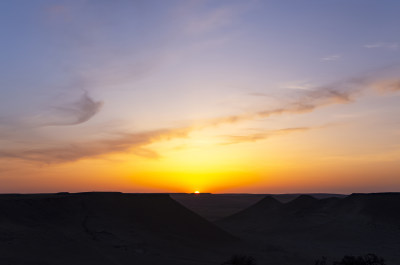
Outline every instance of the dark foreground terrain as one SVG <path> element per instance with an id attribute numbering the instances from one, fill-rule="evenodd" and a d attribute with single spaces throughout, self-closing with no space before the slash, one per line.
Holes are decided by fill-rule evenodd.
<path id="1" fill-rule="evenodd" d="M 181 195 L 172 195 L 176 200 L 165 194 L 81 193 L 74 194 L 62 193 L 59 194 L 13 195 L 0 195 L 0 264 L 25 265 L 102 264 L 145 264 L 164 265 L 221 264 L 235 254 L 247 255 L 253 257 L 259 265 L 314 265 L 316 260 L 325 255 L 329 260 L 337 259 L 346 255 L 364 255 L 368 253 L 374 253 L 385 258 L 387 265 L 400 265 L 400 193 L 354 194 L 347 197 L 337 196 L 313 195 L 321 199 L 303 195 L 290 201 L 288 197 L 264 196 L 255 197 L 242 195 L 201 196 Z M 210 220 L 205 219 L 192 211 L 197 209 Z M 176 201 L 178 199 L 193 210 L 188 209 Z M 210 219 L 216 220 L 218 216 L 226 216 L 212 223 Z"/>
<path id="2" fill-rule="evenodd" d="M 369 253 L 374 253 L 385 258 L 387 264 L 395 265 L 400 264 L 400 193 L 379 193 L 375 194 L 353 194 L 345 198 L 335 198 L 317 199 L 308 195 L 302 195 L 287 203 L 282 203 L 270 195 L 266 197 L 252 206 L 238 213 L 216 222 L 223 228 L 262 251 L 264 249 L 275 249 L 298 256 L 298 264 L 305 264 L 314 257 L 326 256 L 331 260 L 338 260 L 345 255 L 363 255 Z"/>
<path id="3" fill-rule="evenodd" d="M 80 264 L 84 265 L 95 264 L 216 264 L 228 254 L 218 252 L 223 250 L 223 246 L 233 245 L 238 239 L 194 213 L 188 210 L 165 194 L 133 194 L 111 193 L 82 193 L 80 194 L 31 195 L 0 195 L 0 264 L 26 265 Z"/>

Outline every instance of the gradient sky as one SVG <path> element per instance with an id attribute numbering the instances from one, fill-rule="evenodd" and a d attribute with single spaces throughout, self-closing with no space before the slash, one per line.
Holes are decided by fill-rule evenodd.
<path id="1" fill-rule="evenodd" d="M 43 192 L 109 190 L 129 192 L 245 192 L 256 193 L 327 192 L 347 193 L 358 192 L 399 191 L 400 184 L 400 0 L 252 1 L 89 1 L 0 1 L 0 192 Z"/>

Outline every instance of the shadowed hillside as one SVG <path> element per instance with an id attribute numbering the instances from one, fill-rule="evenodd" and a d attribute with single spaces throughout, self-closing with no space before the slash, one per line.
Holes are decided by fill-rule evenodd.
<path id="1" fill-rule="evenodd" d="M 257 241 L 259 245 L 268 243 L 299 253 L 299 255 L 312 257 L 318 254 L 327 256 L 338 257 L 348 254 L 354 254 L 361 255 L 365 253 L 377 253 L 387 258 L 388 264 L 400 264 L 400 253 L 396 250 L 400 249 L 400 193 L 379 193 L 375 194 L 353 194 L 345 198 L 337 198 L 317 199 L 308 195 L 302 195 L 289 203 L 281 203 L 269 195 L 252 206 L 238 213 L 216 222 L 222 227 L 252 242 Z"/>
<path id="2" fill-rule="evenodd" d="M 213 260 L 213 257 L 203 258 L 204 253 L 223 244 L 236 241 L 237 239 L 171 199 L 168 195 L 160 194 L 86 193 L 69 194 L 24 195 L 0 195 L 0 264 L 159 264 L 198 264 L 199 260 Z"/>
<path id="3" fill-rule="evenodd" d="M 267 194 L 190 194 L 182 193 L 180 194 L 171 194 L 171 197 L 175 200 L 181 203 L 186 207 L 192 210 L 207 219 L 207 220 L 214 221 L 218 220 L 236 213 L 251 206 L 251 205 L 264 198 Z M 271 196 L 281 202 L 286 203 L 296 198 L 301 194 L 274 194 L 269 196 Z M 345 195 L 337 194 L 328 194 L 318 193 L 316 194 L 312 194 L 313 197 L 320 199 L 334 197 L 345 197 Z"/>

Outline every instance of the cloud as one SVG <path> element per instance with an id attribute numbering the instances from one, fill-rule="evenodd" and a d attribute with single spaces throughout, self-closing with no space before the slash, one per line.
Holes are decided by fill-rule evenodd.
<path id="1" fill-rule="evenodd" d="M 118 135 L 114 138 L 110 139 L 103 139 L 94 141 L 68 144 L 56 147 L 10 150 L 0 150 L 0 159 L 16 159 L 39 162 L 49 164 L 71 162 L 87 158 L 98 158 L 106 154 L 127 152 L 142 157 L 149 159 L 160 159 L 162 156 L 157 152 L 145 147 L 148 145 L 156 142 L 188 137 L 191 131 L 199 129 L 191 126 L 179 128 L 163 129 L 139 133 L 127 133 Z M 246 142 L 254 142 L 276 136 L 297 132 L 305 131 L 313 129 L 308 127 L 298 127 L 294 128 L 287 128 L 246 135 L 224 136 L 221 145 L 225 145 L 236 144 Z"/>
<path id="2" fill-rule="evenodd" d="M 0 143 L 2 147 L 1 149 L 5 150 L 7 146 L 12 146 L 16 149 L 20 145 L 24 144 L 25 146 L 44 145 L 49 141 L 45 141 L 41 133 L 49 127 L 56 126 L 69 126 L 81 124 L 88 121 L 99 112 L 103 104 L 101 101 L 97 101 L 91 98 L 86 91 L 83 91 L 79 98 L 71 101 L 69 97 L 64 94 L 63 97 L 64 103 L 60 103 L 60 96 L 50 101 L 53 107 L 47 106 L 41 108 L 43 109 L 35 113 L 23 116 L 9 114 L 8 116 L 0 116 Z M 53 106 L 58 104 L 60 106 Z"/>
<path id="3" fill-rule="evenodd" d="M 391 92 L 400 91 L 400 79 L 390 79 L 388 80 L 380 80 L 372 84 L 372 85 L 376 90 L 384 92 Z"/>
<path id="4" fill-rule="evenodd" d="M 392 50 L 397 50 L 400 46 L 400 44 L 399 43 L 391 42 L 380 42 L 376 43 L 368 44 L 364 45 L 364 48 L 372 49 L 376 48 L 380 48 Z"/>
<path id="5" fill-rule="evenodd" d="M 365 88 L 367 81 L 362 78 L 355 79 L 345 82 L 319 87 L 313 90 L 300 90 L 295 99 L 290 101 L 282 102 L 280 106 L 276 108 L 267 109 L 241 114 L 222 117 L 211 119 L 200 123 L 199 127 L 203 127 L 218 126 L 224 124 L 230 124 L 260 118 L 267 118 L 273 115 L 292 114 L 297 114 L 310 112 L 318 108 L 329 105 L 349 103 L 355 100 L 356 95 Z M 258 96 L 265 97 L 265 94 L 259 93 L 253 93 L 252 96 Z"/>
<path id="6" fill-rule="evenodd" d="M 312 129 L 314 128 L 308 127 L 296 127 L 292 128 L 287 128 L 275 130 L 272 130 L 264 132 L 251 134 L 241 135 L 232 135 L 224 136 L 224 141 L 221 145 L 227 145 L 243 143 L 248 142 L 254 142 L 267 139 L 271 137 L 283 135 L 291 133 L 298 132 L 307 131 Z"/>
<path id="7" fill-rule="evenodd" d="M 299 114 L 311 112 L 322 107 L 337 104 L 346 104 L 354 101 L 366 91 L 371 89 L 376 92 L 384 91 L 385 92 L 393 92 L 400 91 L 400 78 L 398 77 L 399 69 L 397 65 L 391 67 L 387 67 L 377 70 L 372 73 L 368 73 L 342 81 L 323 86 L 316 87 L 309 90 L 296 90 L 295 96 L 293 100 L 282 99 L 280 105 L 275 108 L 264 109 L 241 114 L 227 116 L 211 119 L 199 124 L 197 128 L 203 128 L 217 126 L 225 124 L 231 124 L 261 118 L 267 118 L 274 115 L 293 114 Z M 254 96 L 266 97 L 264 93 L 255 92 L 251 94 Z"/>
<path id="8" fill-rule="evenodd" d="M 7 159 L 11 158 L 49 163 L 58 163 L 74 161 L 85 158 L 100 157 L 107 154 L 127 152 L 150 159 L 157 159 L 163 157 L 158 153 L 148 148 L 148 144 L 175 139 L 188 137 L 191 132 L 215 127 L 226 124 L 232 124 L 261 118 L 265 118 L 275 115 L 308 113 L 327 105 L 352 103 L 366 90 L 393 92 L 400 91 L 400 78 L 383 77 L 378 72 L 373 75 L 367 74 L 341 82 L 315 88 L 311 90 L 296 90 L 295 97 L 289 100 L 282 100 L 280 107 L 263 109 L 240 114 L 224 116 L 195 122 L 186 126 L 131 133 L 121 133 L 102 139 L 85 142 L 79 142 L 68 144 L 35 148 L 4 149 L 0 150 L 0 158 Z M 61 119 L 54 123 L 63 125 L 70 124 L 75 124 L 86 121 L 96 113 L 101 106 L 101 102 L 95 102 L 85 92 L 81 99 L 77 102 L 59 111 L 69 119 Z M 296 127 L 245 135 L 234 135 L 225 137 L 226 142 L 221 144 L 231 144 L 245 142 L 253 142 L 274 136 L 313 129 L 308 127 Z M 259 95 L 263 97 L 264 93 Z"/>
<path id="9" fill-rule="evenodd" d="M 342 57 L 342 55 L 336 54 L 332 55 L 329 55 L 320 59 L 323 61 L 336 61 L 341 59 Z"/>
<path id="10" fill-rule="evenodd" d="M 50 110 L 36 117 L 40 126 L 60 126 L 75 125 L 83 123 L 90 119 L 99 112 L 104 102 L 94 100 L 90 97 L 86 91 L 85 91 L 78 100 L 70 104 L 64 106 L 54 107 Z"/>
<path id="11" fill-rule="evenodd" d="M 310 112 L 320 107 L 332 104 L 341 104 L 351 102 L 359 90 L 364 88 L 366 81 L 362 78 L 361 78 L 317 88 L 313 90 L 299 90 L 294 100 L 286 101 L 282 101 L 281 105 L 277 108 L 265 109 L 239 114 L 198 121 L 186 126 L 173 128 L 162 129 L 144 132 L 130 133 L 121 133 L 107 138 L 94 141 L 84 142 L 79 142 L 68 144 L 35 148 L 4 149 L 0 151 L 0 158 L 10 158 L 42 162 L 47 163 L 58 163 L 74 161 L 85 158 L 96 157 L 112 153 L 130 152 L 136 155 L 152 159 L 159 159 L 161 155 L 146 147 L 152 143 L 186 137 L 193 131 L 201 130 L 227 124 L 233 124 L 245 121 L 261 118 L 266 118 L 273 115 L 296 114 Z M 46 120 L 42 125 L 67 125 L 78 124 L 87 120 L 97 113 L 101 106 L 101 102 L 96 102 L 85 92 L 78 101 L 66 107 L 58 108 L 52 120 Z M 303 130 L 306 128 L 294 128 L 290 129 L 284 129 L 273 132 L 243 136 L 233 136 L 227 141 L 232 143 L 234 142 L 255 141 L 267 138 L 273 135 Z"/>
<path id="12" fill-rule="evenodd" d="M 0 158 L 8 158 L 17 159 L 40 162 L 49 164 L 56 163 L 71 162 L 86 158 L 100 157 L 102 155 L 113 153 L 130 152 L 139 156 L 151 159 L 157 159 L 161 157 L 158 153 L 149 149 L 145 148 L 145 146 L 154 142 L 176 138 L 182 138 L 187 136 L 189 132 L 189 128 L 176 128 L 172 129 L 163 129 L 137 133 L 121 133 L 109 139 L 102 139 L 94 141 L 74 143 L 40 148 L 28 148 L 13 150 L 0 150 Z"/>

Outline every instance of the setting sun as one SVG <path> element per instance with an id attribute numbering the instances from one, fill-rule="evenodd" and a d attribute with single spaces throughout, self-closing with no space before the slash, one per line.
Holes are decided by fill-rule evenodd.
<path id="1" fill-rule="evenodd" d="M 197 194 L 201 193 L 198 191 L 193 192 L 196 194 Z"/>

